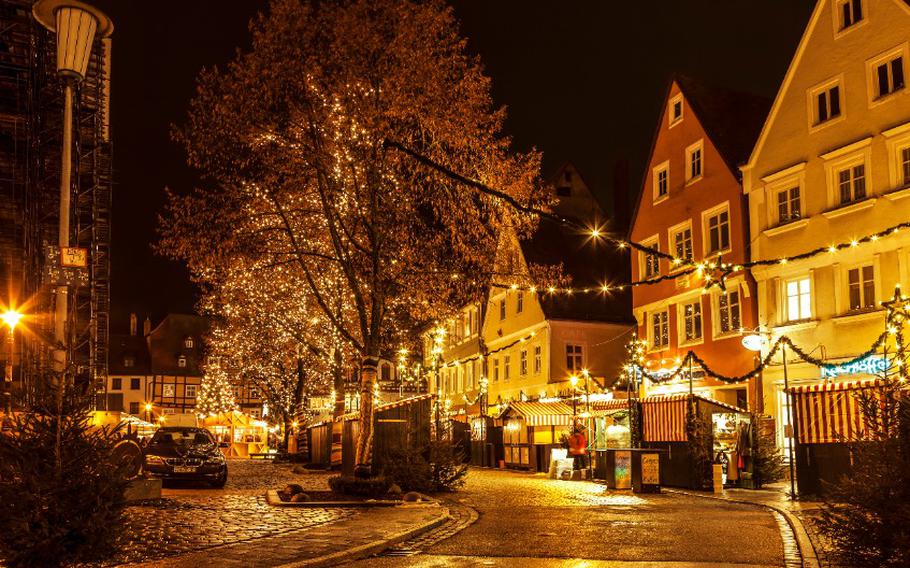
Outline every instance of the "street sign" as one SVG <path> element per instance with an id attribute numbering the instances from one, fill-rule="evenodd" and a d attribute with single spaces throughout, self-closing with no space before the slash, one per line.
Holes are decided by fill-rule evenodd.
<path id="1" fill-rule="evenodd" d="M 87 264 L 88 252 L 86 248 L 80 247 L 61 247 L 60 263 L 61 267 L 74 268 L 86 268 Z"/>

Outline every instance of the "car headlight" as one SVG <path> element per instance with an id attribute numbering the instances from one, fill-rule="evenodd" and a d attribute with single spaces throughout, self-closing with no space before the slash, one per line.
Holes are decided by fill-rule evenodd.
<path id="1" fill-rule="evenodd" d="M 164 465 L 164 460 L 161 456 L 153 455 L 145 455 L 145 461 L 146 465 Z"/>
<path id="2" fill-rule="evenodd" d="M 206 461 L 207 464 L 222 464 L 225 462 L 225 458 L 221 455 L 215 455 L 207 458 Z"/>

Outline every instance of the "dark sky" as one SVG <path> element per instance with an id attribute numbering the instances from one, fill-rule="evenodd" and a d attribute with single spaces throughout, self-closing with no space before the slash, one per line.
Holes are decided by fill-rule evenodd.
<path id="1" fill-rule="evenodd" d="M 571 158 L 607 206 L 611 206 L 615 172 L 627 163 L 632 191 L 637 189 L 669 75 L 676 71 L 713 83 L 771 97 L 775 93 L 810 14 L 814 0 L 662 0 L 610 1 L 453 0 L 471 50 L 479 53 L 494 81 L 494 99 L 510 108 L 507 129 L 520 149 L 536 146 L 545 152 L 545 170 Z M 95 0 L 114 21 L 112 88 L 112 119 L 115 175 L 113 252 L 113 330 L 124 330 L 130 310 L 158 319 L 168 312 L 191 312 L 196 299 L 183 266 L 154 254 L 151 247 L 166 185 L 182 193 L 191 189 L 196 178 L 186 165 L 182 150 L 169 139 L 170 124 L 183 121 L 199 69 L 228 62 L 237 48 L 248 48 L 248 20 L 268 3 L 264 0 L 157 0 L 153 2 Z"/>

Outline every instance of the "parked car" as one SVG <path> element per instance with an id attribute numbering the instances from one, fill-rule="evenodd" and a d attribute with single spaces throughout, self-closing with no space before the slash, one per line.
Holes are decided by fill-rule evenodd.
<path id="1" fill-rule="evenodd" d="M 224 486 L 227 480 L 228 471 L 226 461 L 211 433 L 204 428 L 176 426 L 161 427 L 149 441 L 144 453 L 144 469 L 149 475 L 167 480 L 191 480 L 208 482 L 211 486 L 219 488 Z"/>

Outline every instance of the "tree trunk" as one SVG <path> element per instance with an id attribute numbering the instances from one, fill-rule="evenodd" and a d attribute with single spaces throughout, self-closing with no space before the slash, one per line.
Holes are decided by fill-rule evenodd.
<path id="1" fill-rule="evenodd" d="M 378 369 L 378 359 L 374 357 L 364 357 L 361 363 L 360 384 L 360 425 L 355 462 L 355 467 L 370 466 L 372 454 L 374 411 L 374 385 L 377 379 Z"/>
<path id="2" fill-rule="evenodd" d="M 284 446 L 285 452 L 289 452 L 290 450 L 289 442 L 292 422 L 289 415 L 285 414 L 283 419 L 284 425 Z"/>

